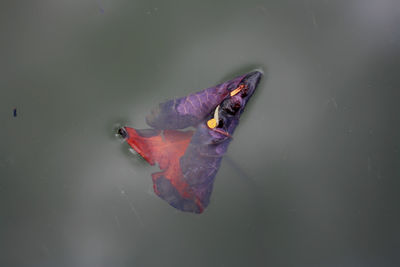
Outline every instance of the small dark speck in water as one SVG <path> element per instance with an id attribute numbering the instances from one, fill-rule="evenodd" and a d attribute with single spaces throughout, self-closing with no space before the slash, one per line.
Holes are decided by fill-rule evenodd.
<path id="1" fill-rule="evenodd" d="M 17 110 L 15 107 L 13 110 L 13 117 L 17 117 Z"/>

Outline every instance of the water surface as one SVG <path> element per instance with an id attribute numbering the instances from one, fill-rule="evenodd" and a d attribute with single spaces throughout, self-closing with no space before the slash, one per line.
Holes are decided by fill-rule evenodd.
<path id="1" fill-rule="evenodd" d="M 254 1 L 108 1 L 3 1 L 0 10 L 1 48 L 0 111 L 0 266 L 341 266 L 399 266 L 399 221 L 400 141 L 398 95 L 399 81 L 400 11 L 398 1 Z M 266 75 L 247 107 L 216 179 L 210 205 L 203 215 L 188 214 L 177 211 L 153 194 L 150 174 L 156 170 L 128 152 L 128 146 L 114 137 L 114 128 L 123 123 L 138 128 L 146 128 L 144 117 L 154 105 L 164 100 L 188 94 L 249 71 L 256 67 L 264 68 Z"/>

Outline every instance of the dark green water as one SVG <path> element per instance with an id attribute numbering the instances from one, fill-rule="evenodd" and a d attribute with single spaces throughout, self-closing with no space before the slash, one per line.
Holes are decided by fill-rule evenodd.
<path id="1" fill-rule="evenodd" d="M 2 1 L 0 5 L 0 123 L 0 266 L 114 266 L 352 266 L 400 266 L 400 223 L 400 126 L 399 88 L 400 84 L 400 4 L 397 0 L 367 1 L 123 1 L 119 0 L 67 1 Z M 145 129 L 144 117 L 154 105 L 166 99 L 184 95 L 216 84 L 257 67 L 264 68 L 266 75 L 246 109 L 216 180 L 210 206 L 203 215 L 186 214 L 173 209 L 153 193 L 150 174 L 156 170 L 129 153 L 127 146 L 115 138 L 113 131 L 120 123 Z"/>

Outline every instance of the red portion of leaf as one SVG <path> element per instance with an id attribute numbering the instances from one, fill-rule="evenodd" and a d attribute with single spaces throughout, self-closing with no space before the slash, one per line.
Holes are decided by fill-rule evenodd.
<path id="1" fill-rule="evenodd" d="M 127 143 L 147 161 L 152 165 L 158 162 L 160 169 L 163 171 L 152 174 L 154 186 L 154 190 L 157 195 L 160 195 L 156 187 L 155 181 L 162 176 L 169 180 L 172 185 L 176 188 L 182 197 L 190 199 L 194 199 L 194 195 L 183 177 L 180 164 L 180 159 L 184 154 L 191 140 L 194 131 L 184 131 L 172 130 L 154 131 L 152 135 L 141 135 L 141 131 L 128 127 L 124 127 L 128 134 L 127 139 Z M 198 203 L 197 199 L 194 200 Z"/>

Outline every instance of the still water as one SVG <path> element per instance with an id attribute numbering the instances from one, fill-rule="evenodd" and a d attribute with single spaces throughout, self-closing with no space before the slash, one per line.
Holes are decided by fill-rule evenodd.
<path id="1" fill-rule="evenodd" d="M 117 0 L 39 1 L 2 1 L 0 11 L 1 50 L 0 115 L 0 266 L 195 266 L 400 266 L 400 232 L 399 228 L 400 128 L 399 88 L 400 50 L 400 4 L 397 0 L 367 1 L 330 1 L 326 0 L 274 1 L 127 1 Z M 209 208 L 200 215 L 179 212 L 157 197 L 152 190 L 151 173 L 158 170 L 129 152 L 128 146 L 115 136 L 115 129 L 122 125 L 146 129 L 145 116 L 158 102 L 195 92 L 256 68 L 263 68 L 266 74 L 247 107 L 217 176 Z"/>

